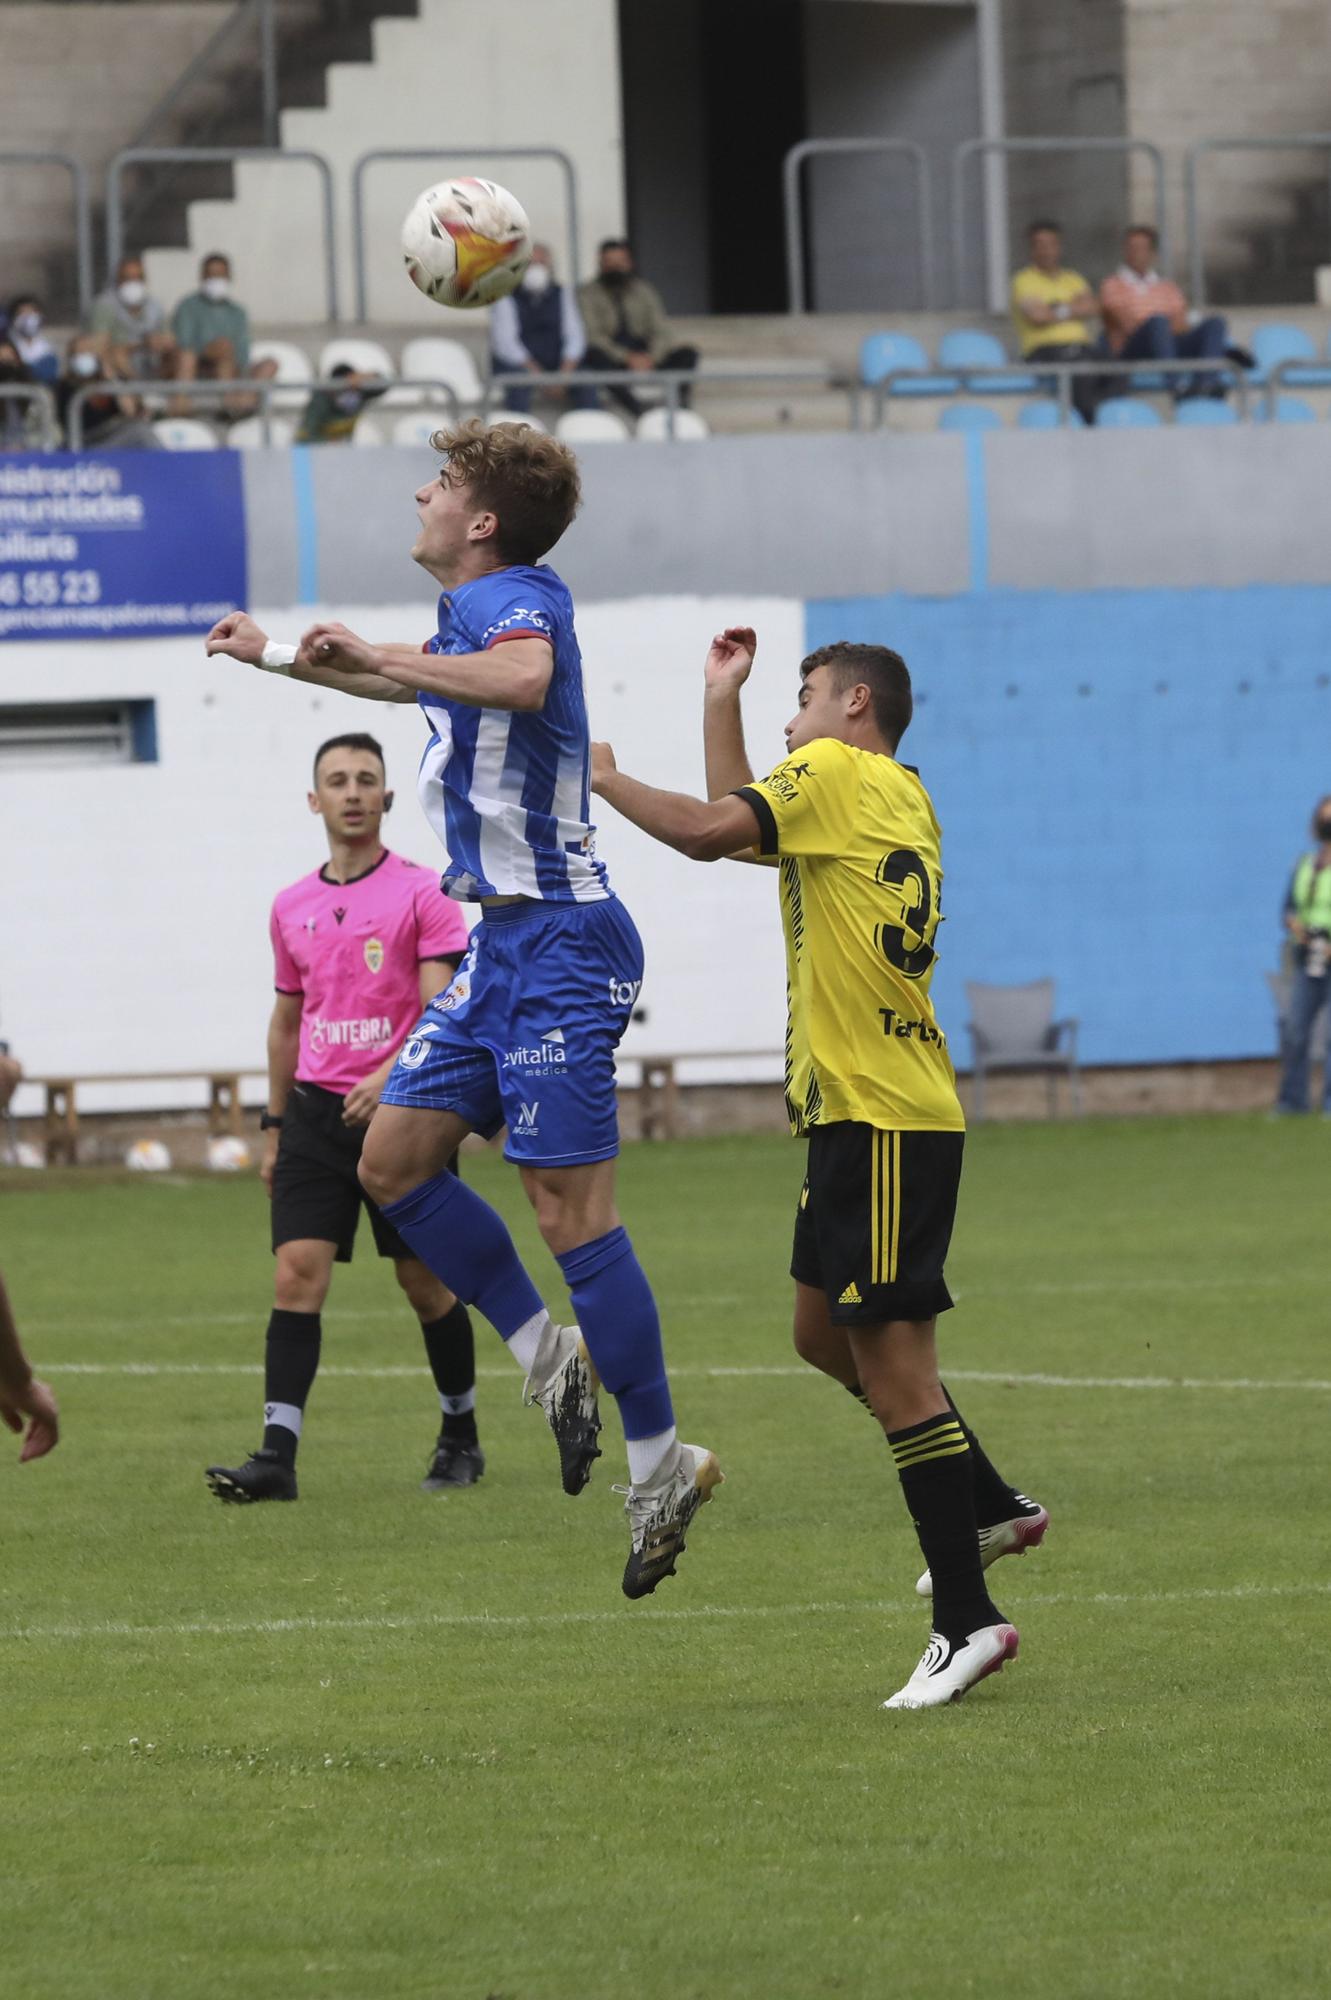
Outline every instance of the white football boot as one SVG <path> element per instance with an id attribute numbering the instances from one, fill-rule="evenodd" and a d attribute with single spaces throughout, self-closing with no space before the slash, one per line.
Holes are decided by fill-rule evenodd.
<path id="1" fill-rule="evenodd" d="M 664 1578 L 676 1572 L 676 1558 L 685 1551 L 685 1535 L 699 1507 L 711 1499 L 714 1488 L 725 1480 L 716 1457 L 705 1448 L 675 1441 L 648 1486 L 612 1487 L 613 1492 L 624 1494 L 631 1533 L 631 1546 L 622 1581 L 623 1594 L 634 1600 L 652 1593 Z"/>
<path id="2" fill-rule="evenodd" d="M 959 1701 L 971 1687 L 992 1673 L 1000 1671 L 1008 1659 L 1016 1657 L 1020 1636 L 1010 1623 L 1001 1622 L 972 1631 L 963 1642 L 953 1644 L 934 1631 L 924 1654 L 907 1683 L 880 1706 L 888 1710 L 929 1708 Z"/>
<path id="3" fill-rule="evenodd" d="M 558 1444 L 563 1490 L 570 1495 L 577 1495 L 586 1486 L 594 1462 L 601 1454 L 597 1440 L 601 1429 L 597 1398 L 599 1380 L 578 1327 L 563 1327 L 550 1320 L 545 1327 L 534 1364 L 524 1384 L 524 1403 L 540 1405 Z"/>
<path id="4" fill-rule="evenodd" d="M 1035 1503 L 1027 1502 L 1033 1511 L 979 1530 L 978 1537 L 982 1568 L 987 1569 L 1003 1555 L 1023 1555 L 1028 1548 L 1038 1547 L 1043 1540 L 1050 1518 L 1047 1510 Z M 925 1598 L 932 1596 L 932 1578 L 927 1568 L 915 1585 L 916 1593 Z M 1016 1495 L 1018 1499 L 1025 1500 L 1025 1495 Z"/>

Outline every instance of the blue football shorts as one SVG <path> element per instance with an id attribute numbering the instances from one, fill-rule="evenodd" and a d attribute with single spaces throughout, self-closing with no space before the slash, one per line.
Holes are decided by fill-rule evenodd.
<path id="1" fill-rule="evenodd" d="M 430 1005 L 400 1052 L 380 1100 L 386 1105 L 453 1111 L 488 1140 L 507 1125 L 506 1158 L 525 1166 L 572 1166 L 612 1158 L 619 1150 L 614 1054 L 639 998 L 644 954 L 636 926 L 621 902 L 614 898 L 577 905 L 527 902 L 490 909 L 472 936 L 469 949 L 450 984 Z"/>

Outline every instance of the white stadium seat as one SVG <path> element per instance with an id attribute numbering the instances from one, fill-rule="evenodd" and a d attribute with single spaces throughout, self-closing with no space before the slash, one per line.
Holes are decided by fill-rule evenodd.
<path id="1" fill-rule="evenodd" d="M 200 419 L 188 417 L 166 417 L 155 420 L 151 426 L 153 434 L 161 445 L 169 450 L 210 450 L 219 448 L 219 439 L 212 426 Z"/>
<path id="2" fill-rule="evenodd" d="M 366 447 L 377 447 L 386 445 L 394 441 L 386 424 L 370 413 L 363 413 L 357 418 L 350 442 L 355 446 Z"/>
<path id="3" fill-rule="evenodd" d="M 484 419 L 488 428 L 505 424 L 526 427 L 545 433 L 547 427 L 539 419 L 528 413 L 500 409 L 491 410 Z"/>
<path id="4" fill-rule="evenodd" d="M 482 399 L 483 385 L 472 353 L 462 342 L 446 337 L 430 336 L 409 339 L 402 349 L 400 373 L 406 379 L 439 382 L 451 387 L 462 404 L 477 403 Z"/>
<path id="5" fill-rule="evenodd" d="M 669 414 L 666 408 L 658 407 L 646 411 L 638 420 L 635 433 L 638 440 L 651 442 L 670 441 Z M 700 414 L 690 409 L 680 408 L 674 414 L 674 441 L 701 441 L 710 438 L 710 427 Z"/>
<path id="6" fill-rule="evenodd" d="M 338 337 L 326 343 L 319 356 L 318 371 L 320 379 L 329 379 L 334 368 L 345 365 L 360 373 L 391 381 L 397 375 L 391 357 L 381 343 L 363 338 L 349 337 Z"/>
<path id="7" fill-rule="evenodd" d="M 400 415 L 393 420 L 391 440 L 394 445 L 407 446 L 430 447 L 432 434 L 441 427 L 442 416 L 438 407 Z"/>
<path id="8" fill-rule="evenodd" d="M 557 421 L 555 434 L 562 441 L 569 443 L 611 442 L 626 443 L 630 434 L 626 425 L 613 413 L 603 410 L 572 410 L 561 415 Z"/>
<path id="9" fill-rule="evenodd" d="M 302 409 L 308 398 L 308 386 L 314 378 L 314 368 L 309 354 L 295 343 L 281 340 L 263 340 L 252 343 L 250 354 L 251 365 L 267 360 L 277 363 L 276 381 L 283 387 L 272 394 L 273 409 Z"/>
<path id="10" fill-rule="evenodd" d="M 265 442 L 261 417 L 256 415 L 248 417 L 230 426 L 225 441 L 229 447 L 244 450 L 264 448 Z M 290 446 L 294 439 L 297 424 L 293 419 L 274 414 L 270 421 L 270 442 L 274 448 Z"/>

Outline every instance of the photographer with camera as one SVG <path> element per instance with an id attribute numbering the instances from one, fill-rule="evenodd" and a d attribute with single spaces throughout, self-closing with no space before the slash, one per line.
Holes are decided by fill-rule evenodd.
<path id="1" fill-rule="evenodd" d="M 1312 836 L 1318 845 L 1298 861 L 1291 879 L 1284 908 L 1284 924 L 1293 945 L 1293 976 L 1284 1023 L 1283 1067 L 1277 1110 L 1284 1115 L 1308 1112 L 1309 1052 L 1314 1025 L 1331 992 L 1331 797 L 1322 798 L 1312 817 Z M 1323 1085 L 1323 1114 L 1331 1117 L 1331 1061 L 1327 1059 Z"/>

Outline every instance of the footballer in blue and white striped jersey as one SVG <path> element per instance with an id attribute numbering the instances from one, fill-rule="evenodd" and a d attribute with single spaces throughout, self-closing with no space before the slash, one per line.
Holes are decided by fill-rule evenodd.
<path id="1" fill-rule="evenodd" d="M 550 643 L 555 663 L 543 706 L 538 712 L 477 708 L 422 689 L 417 697 L 432 732 L 421 762 L 418 783 L 420 801 L 449 858 L 442 879 L 445 892 L 462 901 L 514 894 L 555 905 L 604 901 L 610 893 L 605 866 L 596 857 L 590 817 L 589 735 L 581 659 L 569 589 L 551 568 L 518 564 L 474 578 L 439 597 L 439 631 L 424 647 L 431 654 L 478 654 L 511 639 L 537 637 Z"/>

